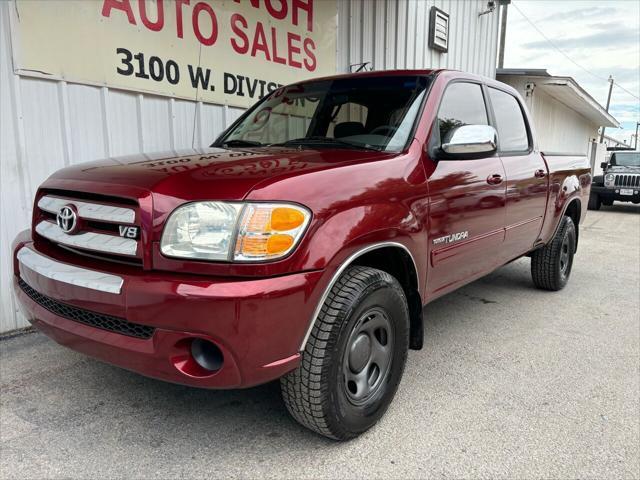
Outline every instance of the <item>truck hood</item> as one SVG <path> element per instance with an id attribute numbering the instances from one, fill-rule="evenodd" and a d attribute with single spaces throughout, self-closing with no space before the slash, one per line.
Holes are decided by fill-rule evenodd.
<path id="1" fill-rule="evenodd" d="M 90 189 L 95 193 L 106 193 L 117 185 L 119 192 L 131 188 L 132 196 L 140 196 L 140 192 L 147 191 L 153 193 L 156 198 L 163 195 L 186 201 L 202 199 L 231 200 L 242 200 L 257 184 L 283 176 L 301 175 L 314 171 L 337 168 L 341 166 L 387 158 L 393 155 L 382 152 L 356 150 L 271 148 L 231 149 L 209 148 L 135 155 L 113 158 L 77 165 L 60 170 L 50 177 L 43 187 L 85 190 Z"/>

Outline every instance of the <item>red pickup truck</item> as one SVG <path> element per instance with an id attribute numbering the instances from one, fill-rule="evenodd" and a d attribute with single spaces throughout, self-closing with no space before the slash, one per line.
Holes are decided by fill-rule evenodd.
<path id="1" fill-rule="evenodd" d="M 348 439 L 368 430 L 383 414 L 398 388 L 409 349 L 420 349 L 423 342 L 423 305 L 520 257 L 530 256 L 533 285 L 546 290 L 560 290 L 568 281 L 589 196 L 591 176 L 587 158 L 539 153 L 524 102 L 512 88 L 492 79 L 444 70 L 374 72 L 317 79 L 283 87 L 266 96 L 225 131 L 209 149 L 114 158 L 67 168 L 52 175 L 37 191 L 31 228 L 14 241 L 14 289 L 27 318 L 40 330 L 62 344 L 106 362 L 162 380 L 204 388 L 244 388 L 279 379 L 286 407 L 301 424 L 329 438 Z"/>

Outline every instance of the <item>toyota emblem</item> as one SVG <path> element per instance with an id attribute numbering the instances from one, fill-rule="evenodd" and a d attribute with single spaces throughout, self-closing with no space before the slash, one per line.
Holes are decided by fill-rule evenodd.
<path id="1" fill-rule="evenodd" d="M 74 233 L 77 226 L 77 214 L 73 205 L 66 205 L 60 209 L 56 217 L 57 224 L 63 232 L 69 234 Z"/>

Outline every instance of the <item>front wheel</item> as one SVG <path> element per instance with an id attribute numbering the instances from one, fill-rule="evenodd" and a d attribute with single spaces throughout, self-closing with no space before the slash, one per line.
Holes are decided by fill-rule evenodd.
<path id="1" fill-rule="evenodd" d="M 298 368 L 281 379 L 281 391 L 288 410 L 299 423 L 320 434 L 333 439 L 346 440 L 357 436 L 373 426 L 383 415 L 393 398 L 403 373 L 409 344 L 409 312 L 406 298 L 402 288 L 395 278 L 385 272 L 372 268 L 355 266 L 346 270 L 333 287 L 316 320 Z"/>
<path id="2" fill-rule="evenodd" d="M 532 253 L 531 258 L 531 270 L 533 282 L 537 288 L 553 291 L 557 291 L 563 288 L 567 284 L 572 268 L 573 260 L 576 247 L 576 228 L 572 219 L 565 215 L 561 220 L 558 230 L 552 239 L 548 244 Z"/>

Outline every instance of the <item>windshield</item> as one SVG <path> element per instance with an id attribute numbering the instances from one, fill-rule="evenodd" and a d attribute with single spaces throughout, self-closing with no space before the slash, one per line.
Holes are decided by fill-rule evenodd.
<path id="1" fill-rule="evenodd" d="M 636 167 L 640 167 L 640 152 L 617 152 L 612 155 L 611 164 L 617 166 Z"/>
<path id="2" fill-rule="evenodd" d="M 367 149 L 398 152 L 403 150 L 408 140 L 430 81 L 430 77 L 416 76 L 390 76 L 349 78 L 308 82 L 280 88 L 242 117 L 239 123 L 216 142 L 215 146 L 266 146 L 283 145 L 340 148 Z"/>

